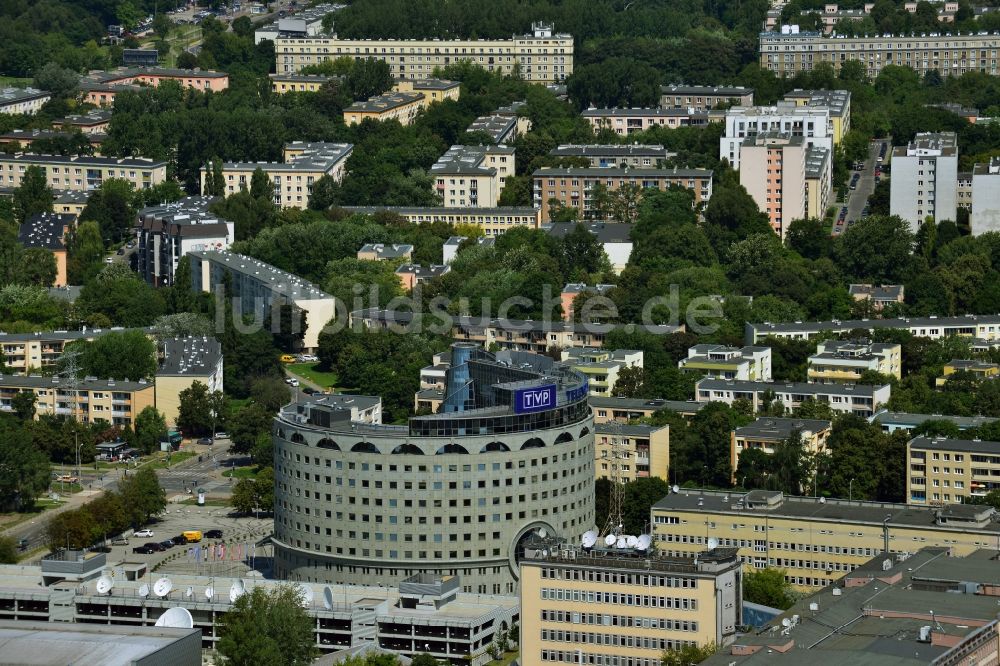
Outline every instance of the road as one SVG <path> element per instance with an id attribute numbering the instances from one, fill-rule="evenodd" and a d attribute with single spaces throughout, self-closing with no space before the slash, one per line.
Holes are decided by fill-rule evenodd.
<path id="1" fill-rule="evenodd" d="M 845 220 L 845 224 L 840 225 L 834 224 L 833 235 L 839 235 L 852 223 L 862 217 L 862 213 L 874 189 L 874 170 L 877 163 L 877 157 L 883 143 L 887 145 L 887 151 L 892 149 L 887 139 L 870 142 L 868 156 L 860 173 L 860 177 L 855 190 L 848 190 L 848 198 L 847 202 L 848 210 Z M 838 214 L 844 203 L 837 203 Z"/>

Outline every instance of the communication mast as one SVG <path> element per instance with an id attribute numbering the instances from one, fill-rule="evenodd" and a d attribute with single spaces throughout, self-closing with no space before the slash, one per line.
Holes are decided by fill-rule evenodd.
<path id="1" fill-rule="evenodd" d="M 621 435 L 622 431 L 621 424 L 615 421 L 609 421 L 606 425 L 611 441 L 611 447 L 609 465 L 610 494 L 608 508 L 608 517 L 601 536 L 620 536 L 623 529 L 624 484 L 622 480 L 621 467 L 622 461 L 626 459 L 628 454 Z"/>
<path id="2" fill-rule="evenodd" d="M 73 392 L 73 411 L 72 418 L 79 423 L 82 422 L 79 405 L 79 364 L 78 359 L 82 352 L 76 351 L 63 352 L 61 357 L 64 362 L 64 367 L 63 372 L 64 378 L 60 385 Z M 80 477 L 80 468 L 81 464 L 80 457 L 79 432 L 77 428 L 74 427 L 74 440 L 76 456 L 76 476 Z"/>

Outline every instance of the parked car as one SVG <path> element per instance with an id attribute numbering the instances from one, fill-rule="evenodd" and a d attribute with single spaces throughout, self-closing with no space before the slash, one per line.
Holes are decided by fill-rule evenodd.
<path id="1" fill-rule="evenodd" d="M 219 432 L 215 433 L 214 438 L 215 439 L 217 440 L 222 439 L 228 439 L 229 437 L 228 433 L 224 431 Z"/>
<path id="2" fill-rule="evenodd" d="M 127 546 L 129 543 L 128 537 L 123 536 L 112 539 L 112 545 L 120 545 Z"/>
<path id="3" fill-rule="evenodd" d="M 167 549 L 171 548 L 175 545 L 172 539 L 168 539 L 163 541 L 159 542 L 161 546 L 162 546 L 164 550 Z"/>
<path id="4" fill-rule="evenodd" d="M 204 537 L 208 539 L 220 539 L 223 537 L 223 533 L 221 529 L 213 529 L 205 532 Z"/>
<path id="5" fill-rule="evenodd" d="M 133 537 L 144 538 L 154 537 L 154 532 L 147 528 L 145 529 L 133 531 Z"/>
<path id="6" fill-rule="evenodd" d="M 18 539 L 17 545 L 19 550 L 23 551 L 28 548 L 29 542 L 27 538 L 23 538 Z"/>
<path id="7" fill-rule="evenodd" d="M 294 378 L 289 378 L 285 381 L 291 386 L 294 387 L 298 387 L 300 384 L 299 380 Z"/>
<path id="8" fill-rule="evenodd" d="M 178 535 L 172 538 L 172 542 L 176 545 L 186 545 L 188 542 L 184 535 Z"/>
<path id="9" fill-rule="evenodd" d="M 146 542 L 143 546 L 151 549 L 156 552 L 162 552 L 166 550 L 166 548 L 158 542 Z"/>
<path id="10" fill-rule="evenodd" d="M 210 437 L 204 437 L 197 440 L 197 444 L 202 445 L 212 445 L 214 440 Z"/>
<path id="11" fill-rule="evenodd" d="M 151 554 L 155 551 L 147 545 L 142 545 L 133 548 L 132 552 L 138 554 Z"/>

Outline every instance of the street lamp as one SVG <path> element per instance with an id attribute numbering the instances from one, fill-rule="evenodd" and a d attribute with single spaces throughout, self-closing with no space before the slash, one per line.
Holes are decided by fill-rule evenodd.
<path id="1" fill-rule="evenodd" d="M 854 478 L 851 478 L 849 484 L 849 501 L 852 501 L 853 493 L 853 489 L 852 491 L 853 486 Z"/>

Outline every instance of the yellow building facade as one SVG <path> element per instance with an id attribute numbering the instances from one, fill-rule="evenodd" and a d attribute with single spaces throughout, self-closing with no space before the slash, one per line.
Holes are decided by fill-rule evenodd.
<path id="1" fill-rule="evenodd" d="M 1000 488 L 1000 442 L 962 439 L 916 437 L 907 443 L 907 502 L 917 505 L 938 505 L 950 503 L 964 503 L 985 497 L 992 489 Z"/>
<path id="2" fill-rule="evenodd" d="M 402 125 L 408 125 L 413 122 L 420 110 L 427 106 L 424 95 L 420 93 L 397 93 L 391 92 L 374 97 L 362 102 L 356 102 L 344 110 L 344 122 L 348 125 L 361 124 L 365 119 L 380 122 L 395 120 Z"/>
<path id="3" fill-rule="evenodd" d="M 424 107 L 435 102 L 440 102 L 448 99 L 456 101 L 460 98 L 461 84 L 458 82 L 432 78 L 430 79 L 400 79 L 393 87 L 393 91 L 403 93 L 415 93 L 424 95 Z"/>
<path id="4" fill-rule="evenodd" d="M 134 425 L 134 418 L 146 407 L 155 405 L 154 384 L 145 382 L 86 379 L 80 379 L 73 385 L 64 378 L 45 377 L 36 375 L 24 376 L 3 375 L 0 379 L 0 412 L 13 412 L 13 399 L 19 392 L 32 392 L 35 396 L 35 418 L 42 415 L 65 416 L 87 423 L 102 421 L 116 425 Z"/>
<path id="5" fill-rule="evenodd" d="M 653 426 L 641 424 L 623 424 L 615 422 L 595 423 L 595 479 L 611 479 L 616 473 L 614 469 L 617 465 L 617 475 L 621 482 L 628 483 L 640 478 L 653 477 L 669 480 L 670 440 L 668 426 Z"/>

